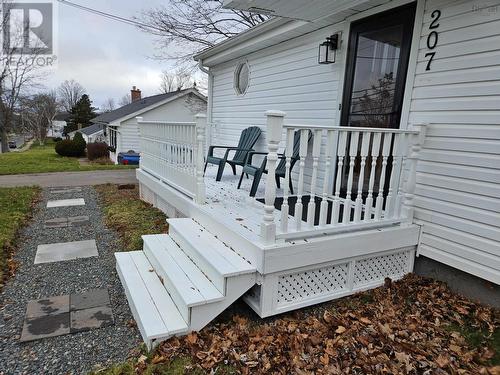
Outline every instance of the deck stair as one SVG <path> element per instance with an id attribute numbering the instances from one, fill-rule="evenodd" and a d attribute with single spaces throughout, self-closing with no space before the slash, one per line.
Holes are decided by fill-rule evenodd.
<path id="1" fill-rule="evenodd" d="M 161 341 L 175 335 L 181 335 L 201 329 L 256 283 L 256 269 L 251 264 L 193 220 L 188 218 L 169 219 L 169 234 L 149 235 L 142 236 L 144 244 L 142 251 L 115 253 L 117 271 L 125 291 L 130 307 L 146 345 L 151 348 Z"/>

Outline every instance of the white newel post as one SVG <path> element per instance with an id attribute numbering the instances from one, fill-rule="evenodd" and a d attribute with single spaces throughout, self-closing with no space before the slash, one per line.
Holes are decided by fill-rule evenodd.
<path id="1" fill-rule="evenodd" d="M 266 112 L 267 120 L 267 134 L 266 132 L 268 153 L 267 158 L 267 168 L 268 170 L 265 188 L 265 200 L 263 221 L 261 225 L 261 235 L 262 239 L 265 244 L 271 244 L 275 242 L 276 236 L 276 224 L 274 218 L 274 205 L 276 194 L 275 172 L 278 158 L 277 152 L 282 136 L 283 125 L 285 114 L 284 112 L 271 110 Z M 289 183 L 285 180 L 285 184 Z"/>
<path id="2" fill-rule="evenodd" d="M 141 116 L 136 117 L 136 119 L 138 125 L 139 133 L 139 141 L 140 149 L 139 156 L 140 154 L 139 163 L 139 168 L 141 168 L 143 161 L 143 155 L 144 155 L 143 151 L 145 148 L 145 143 L 143 139 L 142 129 L 141 124 L 143 121 L 143 117 Z M 116 153 L 116 159 L 118 154 L 119 153 Z"/>
<path id="3" fill-rule="evenodd" d="M 205 139 L 205 134 L 206 126 L 207 122 L 205 114 L 195 114 L 196 130 L 196 146 L 195 144 L 196 156 L 196 197 L 195 201 L 199 204 L 204 204 L 206 200 L 206 192 L 204 180 L 204 161 Z"/>
<path id="4" fill-rule="evenodd" d="M 426 130 L 426 124 L 415 124 L 413 126 L 418 132 L 410 142 L 411 148 L 407 159 L 408 161 L 408 177 L 405 185 L 404 198 L 402 213 L 405 222 L 412 223 L 414 211 L 414 196 L 416 185 L 416 172 L 418 159 L 420 151 L 424 142 Z"/>

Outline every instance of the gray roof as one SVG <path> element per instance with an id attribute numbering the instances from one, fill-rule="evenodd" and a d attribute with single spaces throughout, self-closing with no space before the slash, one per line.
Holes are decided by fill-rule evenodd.
<path id="1" fill-rule="evenodd" d="M 146 97 L 121 107 L 114 110 L 100 115 L 91 120 L 92 122 L 97 123 L 109 123 L 141 110 L 171 97 L 173 97 L 187 91 L 191 90 L 193 89 L 185 89 L 172 92 Z"/>
<path id="2" fill-rule="evenodd" d="M 87 127 L 81 129 L 77 131 L 88 136 L 89 136 L 103 130 L 104 128 L 104 124 L 94 124 Z"/>

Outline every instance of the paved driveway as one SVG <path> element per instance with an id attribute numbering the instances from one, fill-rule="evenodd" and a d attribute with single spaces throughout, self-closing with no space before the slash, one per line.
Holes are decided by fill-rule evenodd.
<path id="1" fill-rule="evenodd" d="M 44 187 L 72 186 L 95 185 L 110 183 L 118 184 L 137 183 L 135 175 L 135 169 L 129 169 L 125 170 L 106 170 L 79 172 L 61 172 L 33 174 L 5 175 L 0 176 L 0 187 L 8 187 L 38 185 Z"/>

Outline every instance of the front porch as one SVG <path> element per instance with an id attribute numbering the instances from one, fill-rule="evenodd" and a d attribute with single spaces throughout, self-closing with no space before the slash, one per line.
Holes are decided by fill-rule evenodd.
<path id="1" fill-rule="evenodd" d="M 137 172 L 142 198 L 166 212 L 169 217 L 191 218 L 200 232 L 205 230 L 252 265 L 256 271 L 255 286 L 244 296 L 245 300 L 259 315 L 264 317 L 329 300 L 381 285 L 386 277 L 397 279 L 412 271 L 420 227 L 411 223 L 411 201 L 417 155 L 423 132 L 417 128 L 408 130 L 323 127 L 287 124 L 278 112 L 268 113 L 267 141 L 269 146 L 267 179 L 262 179 L 255 198 L 248 196 L 252 179 L 243 178 L 241 189 L 236 189 L 240 175 L 233 175 L 228 165 L 220 182 L 215 181 L 216 167 L 210 165 L 203 175 L 204 154 L 197 152 L 205 149 L 205 124 L 202 116 L 196 122 L 179 124 L 141 122 L 143 149 L 140 168 Z M 283 143 L 288 146 L 296 131 L 314 134 L 310 141 L 301 143 L 297 168 L 292 171 L 288 162 L 286 176 L 292 176 L 295 194 L 291 194 L 287 183 L 282 182 L 282 188 L 276 188 L 273 167 L 278 161 L 272 157 Z M 281 147 L 287 158 L 291 157 L 291 147 Z M 277 123 L 278 129 L 271 129 Z"/>

